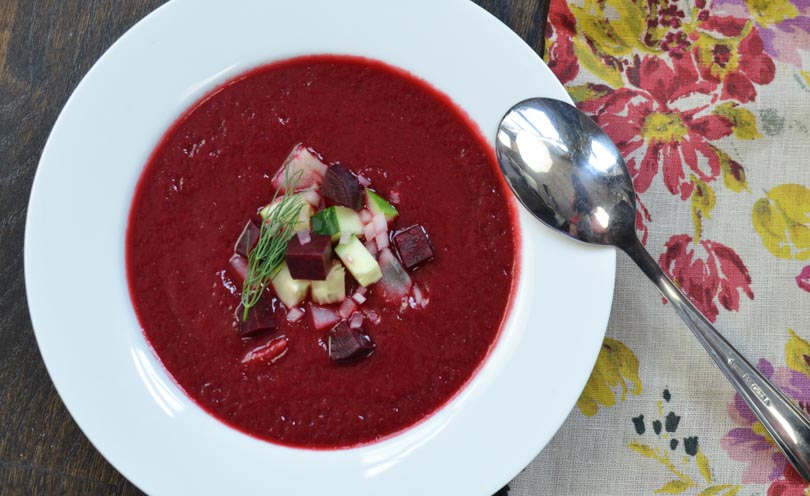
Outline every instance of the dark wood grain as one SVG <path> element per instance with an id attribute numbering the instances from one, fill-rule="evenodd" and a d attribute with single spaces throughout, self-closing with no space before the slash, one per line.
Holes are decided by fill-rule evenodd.
<path id="1" fill-rule="evenodd" d="M 39 157 L 50 130 L 61 108 L 81 78 L 108 47 L 132 25 L 164 2 L 159 0 L 0 0 L 0 494 L 68 494 L 129 495 L 142 494 L 107 463 L 88 441 L 69 415 L 51 383 L 39 354 L 29 318 L 24 289 L 22 248 L 27 201 Z M 538 53 L 542 53 L 547 0 L 478 0 L 479 4 L 508 25 L 526 40 Z"/>

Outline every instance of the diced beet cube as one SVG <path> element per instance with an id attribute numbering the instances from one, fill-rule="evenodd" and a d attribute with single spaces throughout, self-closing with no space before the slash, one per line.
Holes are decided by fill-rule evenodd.
<path id="1" fill-rule="evenodd" d="M 348 207 L 357 211 L 361 210 L 363 203 L 363 189 L 358 180 L 350 171 L 340 165 L 336 164 L 331 166 L 327 169 L 321 189 L 321 194 L 336 204 Z"/>
<path id="2" fill-rule="evenodd" d="M 234 252 L 244 257 L 248 257 L 249 254 L 255 247 L 259 240 L 260 228 L 252 221 L 248 221 L 245 226 L 236 243 L 234 248 Z"/>
<path id="3" fill-rule="evenodd" d="M 338 363 L 350 363 L 368 357 L 373 353 L 375 346 L 370 336 L 364 333 L 362 328 L 352 329 L 346 321 L 341 321 L 330 330 L 328 341 L 329 358 Z"/>
<path id="4" fill-rule="evenodd" d="M 434 254 L 432 245 L 428 236 L 424 228 L 420 225 L 415 225 L 398 232 L 394 235 L 394 242 L 401 261 L 406 268 L 410 269 L 423 262 L 432 258 Z"/>
<path id="5" fill-rule="evenodd" d="M 292 279 L 317 280 L 325 280 L 332 263 L 333 255 L 330 235 L 313 234 L 310 235 L 310 241 L 302 245 L 300 239 L 297 235 L 289 240 L 285 257 Z"/>
<path id="6" fill-rule="evenodd" d="M 248 268 L 248 259 L 238 254 L 234 254 L 229 260 L 229 264 L 228 269 L 231 276 L 240 288 L 243 286 Z"/>
<path id="7" fill-rule="evenodd" d="M 245 319 L 244 306 L 240 303 L 236 309 L 234 314 L 239 324 L 239 333 L 243 335 L 250 335 L 272 330 L 277 328 L 275 312 L 273 305 L 267 302 L 265 298 L 262 298 L 253 306 L 248 311 Z"/>

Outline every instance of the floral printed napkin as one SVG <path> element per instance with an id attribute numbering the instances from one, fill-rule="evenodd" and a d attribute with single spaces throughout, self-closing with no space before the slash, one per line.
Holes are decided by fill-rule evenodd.
<path id="1" fill-rule="evenodd" d="M 625 156 L 638 194 L 637 230 L 644 243 L 676 283 L 741 352 L 806 411 L 810 409 L 810 212 L 810 0 L 572 0 L 550 0 L 546 61 L 579 105 L 607 131 Z M 599 359 L 577 406 L 550 445 L 500 494 L 519 495 L 613 495 L 680 494 L 707 496 L 810 496 L 810 486 L 798 477 L 761 426 L 684 325 L 627 257 L 619 255 L 613 313 Z"/>

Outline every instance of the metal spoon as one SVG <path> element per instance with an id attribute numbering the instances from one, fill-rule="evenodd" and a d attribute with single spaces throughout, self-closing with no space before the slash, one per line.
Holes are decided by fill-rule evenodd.
<path id="1" fill-rule="evenodd" d="M 796 406 L 741 355 L 710 323 L 666 275 L 640 242 L 635 231 L 636 203 L 631 177 L 619 152 L 608 136 L 590 119 L 574 107 L 558 100 L 537 98 L 524 101 L 511 108 L 500 123 L 496 144 L 498 162 L 511 188 L 523 205 L 543 223 L 575 239 L 588 243 L 614 246 L 624 251 L 658 287 L 768 431 L 800 475 L 810 482 L 810 422 Z"/>

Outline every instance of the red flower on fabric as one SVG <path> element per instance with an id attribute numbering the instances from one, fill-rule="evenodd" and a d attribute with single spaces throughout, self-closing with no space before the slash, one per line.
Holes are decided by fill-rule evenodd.
<path id="1" fill-rule="evenodd" d="M 746 23 L 742 20 L 731 17 L 710 17 L 707 22 L 701 24 L 701 30 L 713 31 L 729 38 L 719 38 L 702 34 L 697 31 L 693 33 L 693 53 L 702 77 L 707 81 L 722 82 L 720 99 L 735 100 L 744 103 L 753 101 L 757 94 L 754 84 L 763 85 L 771 82 L 775 75 L 775 65 L 772 59 L 764 50 L 763 42 L 756 28 L 752 29 L 741 41 L 735 38 L 743 35 Z"/>
<path id="2" fill-rule="evenodd" d="M 615 90 L 600 98 L 579 104 L 584 111 L 594 114 L 595 119 L 615 142 L 625 157 L 638 194 L 647 191 L 662 164 L 664 184 L 671 193 L 685 199 L 691 195 L 694 185 L 685 172 L 684 164 L 702 180 L 707 183 L 721 174 L 721 164 L 717 153 L 708 141 L 717 140 L 731 134 L 733 130 L 731 120 L 719 115 L 702 114 L 708 106 L 679 110 L 680 100 L 695 93 L 710 94 L 716 85 L 699 79 L 696 67 L 690 58 L 673 59 L 671 66 L 661 59 L 654 57 L 636 58 L 633 65 L 627 69 L 628 81 L 639 90 L 623 89 Z M 646 149 L 640 161 L 631 155 L 644 145 Z"/>
<path id="3" fill-rule="evenodd" d="M 751 278 L 744 263 L 734 250 L 718 242 L 705 240 L 695 244 L 688 234 L 672 236 L 665 246 L 666 250 L 659 258 L 659 263 L 665 272 L 689 297 L 692 302 L 711 322 L 715 322 L 719 311 L 715 299 L 726 310 L 739 310 L 740 293 L 744 293 L 750 299 L 755 298 L 751 289 Z"/>
<path id="4" fill-rule="evenodd" d="M 805 481 L 801 477 L 790 464 L 786 464 L 783 478 L 774 482 L 768 489 L 767 496 L 805 496 L 810 493 L 810 485 Z"/>
<path id="5" fill-rule="evenodd" d="M 795 277 L 797 284 L 801 289 L 805 291 L 810 292 L 810 266 L 805 266 L 800 273 L 800 274 Z"/>
<path id="6" fill-rule="evenodd" d="M 565 84 L 573 80 L 579 72 L 579 63 L 574 53 L 573 38 L 575 31 L 575 19 L 566 2 L 557 2 L 550 3 L 546 35 L 548 45 L 547 56 L 548 66 L 561 82 Z"/>

